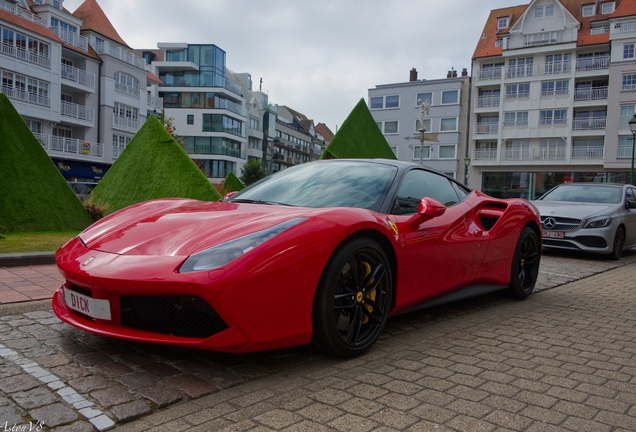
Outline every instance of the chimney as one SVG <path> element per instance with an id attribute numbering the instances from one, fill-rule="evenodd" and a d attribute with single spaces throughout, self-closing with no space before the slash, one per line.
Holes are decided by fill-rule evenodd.
<path id="1" fill-rule="evenodd" d="M 457 77 L 457 72 L 453 67 L 452 69 L 452 76 L 453 78 Z"/>
<path id="2" fill-rule="evenodd" d="M 468 73 L 467 68 L 463 68 L 462 71 L 461 76 L 463 77 L 467 77 L 468 75 Z"/>
<path id="3" fill-rule="evenodd" d="M 418 74 L 416 68 L 412 68 L 410 71 L 410 75 L 409 80 L 411 82 L 417 81 L 418 77 Z"/>
<path id="4" fill-rule="evenodd" d="M 447 72 L 447 78 L 451 78 L 452 76 L 452 71 L 453 70 Z"/>

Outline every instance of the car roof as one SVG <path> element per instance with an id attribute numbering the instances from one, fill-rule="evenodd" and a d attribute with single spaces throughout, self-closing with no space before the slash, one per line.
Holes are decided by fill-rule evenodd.
<path id="1" fill-rule="evenodd" d="M 563 183 L 556 186 L 554 187 L 563 186 L 599 186 L 620 187 L 624 187 L 629 186 L 631 185 L 616 183 L 609 183 L 587 182 L 572 182 L 570 183 Z"/>

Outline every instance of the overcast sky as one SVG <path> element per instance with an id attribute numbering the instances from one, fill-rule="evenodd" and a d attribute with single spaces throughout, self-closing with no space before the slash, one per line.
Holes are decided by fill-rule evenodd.
<path id="1" fill-rule="evenodd" d="M 441 79 L 453 67 L 460 72 L 465 67 L 470 71 L 471 58 L 491 9 L 527 4 L 528 0 L 244 0 L 97 0 L 122 38 L 134 49 L 156 48 L 158 42 L 183 42 L 193 44 L 215 44 L 226 52 L 226 66 L 233 71 L 251 73 L 254 90 L 259 88 L 259 79 L 263 79 L 262 90 L 268 94 L 270 103 L 289 106 L 316 122 L 326 123 L 334 133 L 359 100 L 367 99 L 368 89 L 377 85 L 408 81 L 410 68 L 416 68 L 420 79 Z M 64 0 L 64 6 L 71 11 L 75 10 L 84 0 Z"/>

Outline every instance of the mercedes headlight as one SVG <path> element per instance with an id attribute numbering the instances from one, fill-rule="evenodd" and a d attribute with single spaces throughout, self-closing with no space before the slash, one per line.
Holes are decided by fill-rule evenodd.
<path id="1" fill-rule="evenodd" d="M 588 222 L 584 227 L 585 228 L 601 228 L 609 226 L 611 223 L 612 218 L 602 218 L 604 219 L 599 219 Z"/>
<path id="2" fill-rule="evenodd" d="M 178 272 L 182 273 L 215 269 L 225 265 L 279 234 L 306 220 L 306 218 L 293 218 L 264 230 L 249 234 L 229 241 L 194 254 L 189 257 L 180 268 Z"/>

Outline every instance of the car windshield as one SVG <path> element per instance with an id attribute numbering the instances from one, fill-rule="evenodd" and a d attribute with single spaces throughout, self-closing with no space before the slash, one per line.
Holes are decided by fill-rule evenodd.
<path id="1" fill-rule="evenodd" d="M 621 188 L 612 186 L 584 185 L 561 185 L 542 196 L 540 199 L 546 201 L 580 202 L 591 203 L 616 204 L 620 203 L 621 199 Z"/>
<path id="2" fill-rule="evenodd" d="M 350 207 L 370 209 L 377 211 L 382 204 L 397 171 L 396 167 L 379 163 L 344 161 L 326 161 L 299 165 L 285 170 L 261 180 L 227 199 L 232 202 L 251 202 L 267 204 L 276 204 L 317 208 L 336 207 Z"/>

